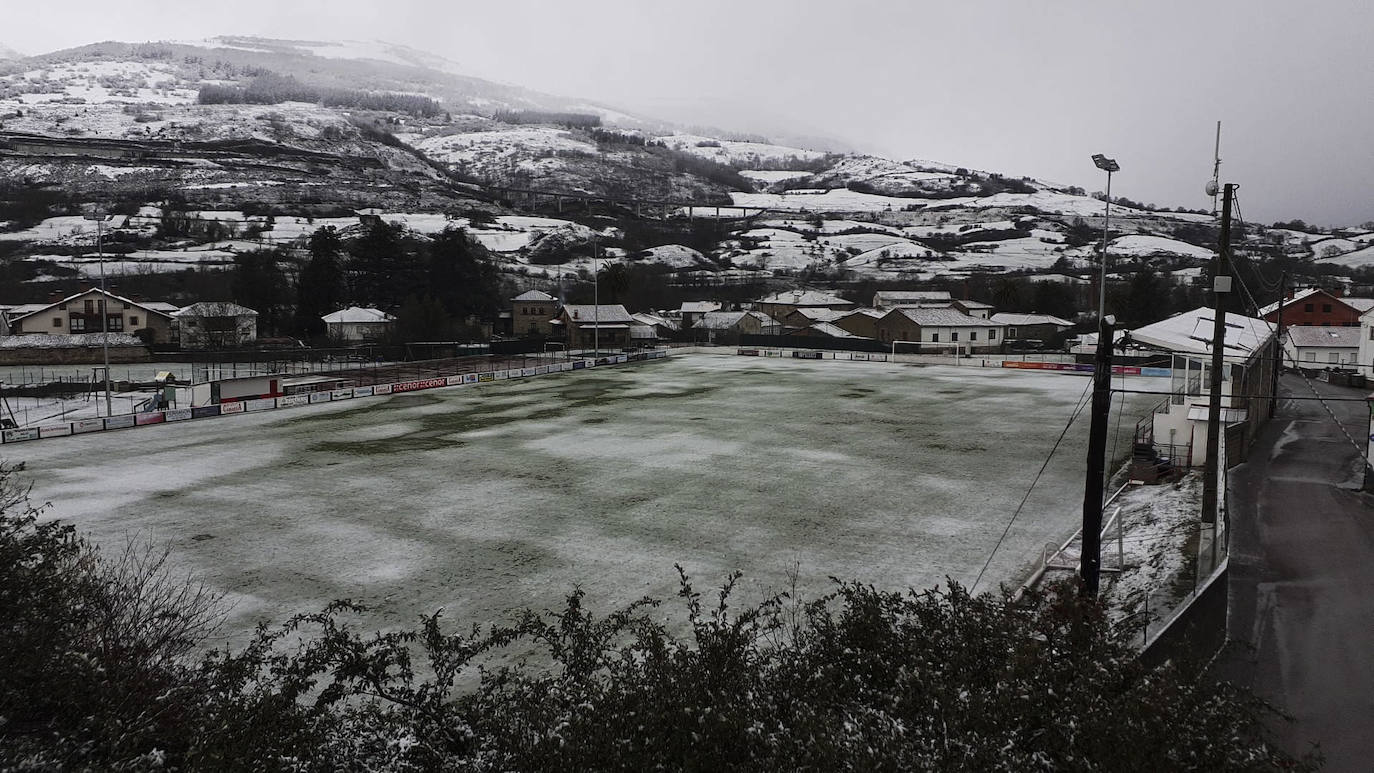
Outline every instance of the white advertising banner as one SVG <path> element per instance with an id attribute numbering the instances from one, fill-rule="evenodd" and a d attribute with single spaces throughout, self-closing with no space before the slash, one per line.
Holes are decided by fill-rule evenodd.
<path id="1" fill-rule="evenodd" d="M 91 432 L 103 431 L 105 428 L 105 419 L 95 418 L 97 419 L 89 419 L 79 420 L 72 423 L 72 430 L 73 434 L 83 434 Z"/>
<path id="2" fill-rule="evenodd" d="M 165 420 L 166 422 L 189 420 L 192 416 L 192 412 L 190 408 L 172 409 L 164 411 Z"/>
<path id="3" fill-rule="evenodd" d="M 234 401 L 220 404 L 220 411 L 221 415 L 240 413 L 244 412 L 245 406 L 243 402 Z"/>

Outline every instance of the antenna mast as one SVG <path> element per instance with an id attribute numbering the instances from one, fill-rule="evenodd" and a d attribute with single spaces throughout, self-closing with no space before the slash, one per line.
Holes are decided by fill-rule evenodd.
<path id="1" fill-rule="evenodd" d="M 1215 218 L 1217 214 L 1217 196 L 1219 177 L 1219 172 L 1221 161 L 1219 154 L 1221 127 L 1221 121 L 1217 120 L 1214 156 L 1214 165 L 1212 193 L 1212 203 L 1213 201 L 1212 214 Z"/>

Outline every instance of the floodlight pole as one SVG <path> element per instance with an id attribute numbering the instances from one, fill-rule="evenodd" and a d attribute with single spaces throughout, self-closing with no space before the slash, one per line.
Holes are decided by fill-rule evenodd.
<path id="1" fill-rule="evenodd" d="M 1109 232 L 1112 174 L 1120 169 L 1119 164 L 1113 159 L 1107 158 L 1101 154 L 1095 154 L 1092 158 L 1097 167 L 1107 172 L 1107 183 L 1103 235 L 1100 259 L 1100 270 L 1098 319 L 1102 320 L 1105 314 L 1106 276 L 1107 252 Z"/>
<path id="2" fill-rule="evenodd" d="M 597 238 L 593 230 L 592 241 L 592 253 L 594 280 L 594 358 L 599 360 L 599 267 L 597 258 L 598 248 Z"/>
<path id="3" fill-rule="evenodd" d="M 1114 323 L 1102 317 L 1099 322 L 1093 377 L 1093 391 L 1085 484 L 1084 489 L 1080 566 L 1080 594 L 1090 597 L 1097 595 L 1100 580 L 1102 515 L 1104 504 L 1107 436 L 1111 398 Z"/>
<path id="4" fill-rule="evenodd" d="M 1211 569 L 1215 568 L 1218 555 L 1217 507 L 1219 498 L 1218 485 L 1218 472 L 1220 436 L 1224 428 L 1221 421 L 1221 405 L 1224 361 L 1226 298 L 1231 289 L 1232 278 L 1229 258 L 1231 215 L 1235 184 L 1224 185 L 1219 249 L 1213 275 L 1214 328 L 1213 329 L 1207 440 L 1203 484 L 1201 523 L 1205 527 L 1210 523 L 1212 536 L 1210 551 Z"/>
<path id="5" fill-rule="evenodd" d="M 103 226 L 105 214 L 99 211 L 85 217 L 95 221 L 97 226 L 97 253 L 100 270 L 100 288 L 102 296 L 98 305 L 101 311 L 103 340 L 103 352 L 106 412 L 106 416 L 112 416 L 111 399 L 111 388 L 109 366 L 108 309 L 105 275 L 103 260 Z"/>

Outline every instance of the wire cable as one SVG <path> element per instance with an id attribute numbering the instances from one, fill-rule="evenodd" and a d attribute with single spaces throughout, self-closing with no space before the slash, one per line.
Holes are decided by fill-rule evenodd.
<path id="1" fill-rule="evenodd" d="M 971 594 L 976 590 L 995 555 L 1009 533 L 1012 526 L 1024 507 L 1034 489 L 1072 425 L 1087 404 L 1093 383 L 1090 379 L 1080 396 L 1077 404 L 1064 428 L 1052 446 L 1044 461 L 998 539 L 987 559 L 969 590 Z"/>

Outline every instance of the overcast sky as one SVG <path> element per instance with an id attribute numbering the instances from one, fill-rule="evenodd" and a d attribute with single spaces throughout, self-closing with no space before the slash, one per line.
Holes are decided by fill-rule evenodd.
<path id="1" fill-rule="evenodd" d="M 197 39 L 228 34 L 304 39 L 386 40 L 432 51 L 460 63 L 468 73 L 549 92 L 740 129 L 835 137 L 860 150 L 902 159 L 920 158 L 1101 189 L 1106 185 L 1088 157 L 1099 151 L 1120 161 L 1112 194 L 1161 205 L 1208 206 L 1202 187 L 1211 174 L 1215 121 L 1222 120 L 1222 180 L 1240 183 L 1241 214 L 1255 222 L 1297 218 L 1321 224 L 1350 225 L 1374 219 L 1374 121 L 1374 3 L 1367 0 L 941 0 L 701 0 L 667 3 L 649 0 L 239 0 L 212 3 L 193 0 L 73 0 L 45 3 L 5 0 L 0 42 L 29 55 L 101 40 Z"/>

